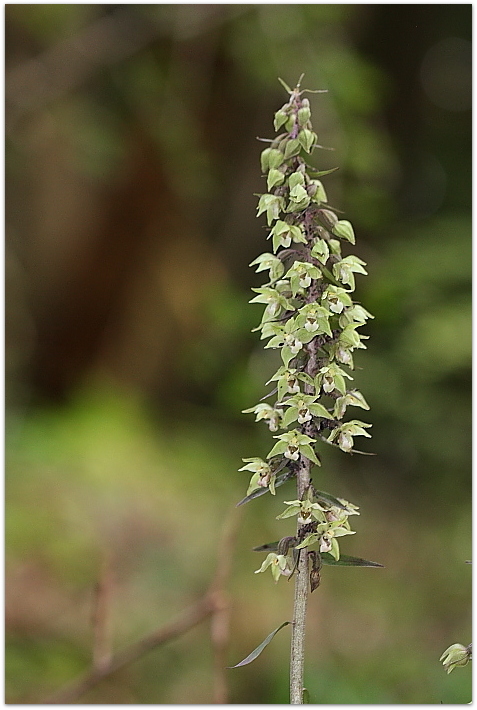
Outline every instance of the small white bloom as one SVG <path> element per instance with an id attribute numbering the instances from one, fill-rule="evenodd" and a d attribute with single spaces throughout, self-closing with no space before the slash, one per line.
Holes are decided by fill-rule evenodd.
<path id="1" fill-rule="evenodd" d="M 298 411 L 298 423 L 303 424 L 309 421 L 311 421 L 312 417 L 311 413 L 310 412 L 307 408 L 303 408 Z"/>
<path id="2" fill-rule="evenodd" d="M 284 454 L 285 457 L 295 461 L 298 460 L 299 456 L 299 451 L 298 447 L 291 445 L 289 445 L 286 450 Z"/>
<path id="3" fill-rule="evenodd" d="M 294 344 L 290 345 L 290 349 L 293 354 L 297 354 L 301 349 L 303 347 L 303 343 L 299 340 L 296 338 L 293 339 L 293 343 Z"/>
<path id="4" fill-rule="evenodd" d="M 337 360 L 343 364 L 350 364 L 352 361 L 352 357 L 350 351 L 346 349 L 339 345 L 336 351 L 336 356 Z"/>
<path id="5" fill-rule="evenodd" d="M 353 438 L 348 432 L 344 431 L 340 433 L 338 441 L 340 448 L 344 451 L 350 451 L 353 446 Z"/>
<path id="6" fill-rule="evenodd" d="M 290 393 L 298 393 L 300 392 L 300 388 L 299 383 L 297 379 L 293 377 L 289 377 L 287 381 L 287 391 Z"/>
<path id="7" fill-rule="evenodd" d="M 311 316 L 308 316 L 305 322 L 305 329 L 309 332 L 315 332 L 319 327 L 317 320 Z"/>

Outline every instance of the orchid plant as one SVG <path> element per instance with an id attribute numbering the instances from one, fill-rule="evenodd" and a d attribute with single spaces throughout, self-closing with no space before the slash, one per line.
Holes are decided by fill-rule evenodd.
<path id="1" fill-rule="evenodd" d="M 366 275 L 365 262 L 355 255 L 342 255 L 342 246 L 355 244 L 355 234 L 351 222 L 340 218 L 329 205 L 321 178 L 334 170 L 317 171 L 308 162 L 317 144 L 317 136 L 312 127 L 310 103 L 300 88 L 301 78 L 294 90 L 282 83 L 290 98 L 275 114 L 274 126 L 278 134 L 261 153 L 261 168 L 267 182 L 267 192 L 259 196 L 258 216 L 265 214 L 269 229 L 270 249 L 250 263 L 268 279 L 262 287 L 253 289 L 255 295 L 250 302 L 266 306 L 258 328 L 265 347 L 279 351 L 281 363 L 268 382 L 273 388 L 260 402 L 243 412 L 254 414 L 257 422 L 266 422 L 276 441 L 265 457 L 244 458 L 241 470 L 252 474 L 244 503 L 267 493 L 276 495 L 276 489 L 290 479 L 297 479 L 296 498 L 285 502 L 287 508 L 277 516 L 280 520 L 296 517 L 296 533 L 254 549 L 268 553 L 257 573 L 270 570 L 275 581 L 295 575 L 295 595 L 291 658 L 290 704 L 303 704 L 304 698 L 303 678 L 306 607 L 308 594 L 319 586 L 322 564 L 381 567 L 377 563 L 341 554 L 341 538 L 354 534 L 348 518 L 359 514 L 358 506 L 317 489 L 312 480 L 312 470 L 322 465 L 318 442 L 337 447 L 346 453 L 360 453 L 354 447 L 355 437 L 369 437 L 370 424 L 357 419 L 344 420 L 349 407 L 370 410 L 362 392 L 352 387 L 355 351 L 365 347 L 366 336 L 360 330 L 372 316 L 361 304 L 353 300 L 356 273 Z"/>

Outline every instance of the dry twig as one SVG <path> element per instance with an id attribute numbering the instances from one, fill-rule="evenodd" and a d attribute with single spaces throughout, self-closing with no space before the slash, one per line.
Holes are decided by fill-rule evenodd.
<path id="1" fill-rule="evenodd" d="M 208 590 L 198 602 L 185 611 L 174 621 L 165 625 L 109 658 L 103 655 L 101 663 L 94 660 L 92 669 L 70 684 L 60 689 L 45 700 L 42 704 L 71 704 L 105 678 L 137 660 L 150 651 L 182 635 L 212 615 L 211 637 L 214 650 L 214 703 L 224 704 L 228 695 L 224 672 L 225 664 L 225 653 L 228 640 L 228 626 L 229 604 L 224 588 L 230 569 L 230 559 L 233 540 L 236 534 L 240 512 L 235 507 L 226 519 L 219 549 L 217 568 L 214 578 Z"/>

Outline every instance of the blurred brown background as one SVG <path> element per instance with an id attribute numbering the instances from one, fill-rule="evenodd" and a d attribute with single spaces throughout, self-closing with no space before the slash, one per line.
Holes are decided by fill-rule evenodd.
<path id="1" fill-rule="evenodd" d="M 438 657 L 453 642 L 470 642 L 470 518 L 471 5 L 11 5 L 6 6 L 6 557 L 6 696 L 9 703 L 36 703 L 89 667 L 94 643 L 91 619 L 94 584 L 108 579 L 107 625 L 113 649 L 120 649 L 174 617 L 203 594 L 214 572 L 221 528 L 249 482 L 238 470 L 242 457 L 266 454 L 270 433 L 239 412 L 259 401 L 275 361 L 250 331 L 260 319 L 260 306 L 248 305 L 251 287 L 261 282 L 247 264 L 266 248 L 264 220 L 255 220 L 256 193 L 263 191 L 257 137 L 273 136 L 272 115 L 287 98 L 276 77 L 293 84 L 303 71 L 305 87 L 329 90 L 310 97 L 319 143 L 335 150 L 314 151 L 313 160 L 318 169 L 341 168 L 324 179 L 330 203 L 345 211 L 359 238 L 354 252 L 368 263 L 369 276 L 358 283 L 358 297 L 376 318 L 367 326 L 368 350 L 358 354 L 355 381 L 371 405 L 374 457 L 350 457 L 327 447 L 315 483 L 362 506 L 356 534 L 342 550 L 382 562 L 386 570 L 324 569 L 322 586 L 311 598 L 306 683 L 313 703 L 469 703 L 470 668 L 445 675 Z M 292 484 L 245 507 L 230 555 L 230 637 L 225 653 L 229 666 L 242 658 L 291 613 L 292 585 L 252 574 L 262 559 L 250 548 L 286 534 L 287 522 L 274 520 L 294 491 Z M 78 699 L 86 703 L 210 703 L 214 697 L 213 650 L 208 621 L 186 635 L 144 656 Z M 288 633 L 285 629 L 253 665 L 227 672 L 228 703 L 288 704 Z"/>

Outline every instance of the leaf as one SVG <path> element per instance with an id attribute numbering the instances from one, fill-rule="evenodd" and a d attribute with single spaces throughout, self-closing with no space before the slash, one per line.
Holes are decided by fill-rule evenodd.
<path id="1" fill-rule="evenodd" d="M 323 552 L 321 556 L 323 564 L 334 566 L 345 566 L 368 567 L 384 568 L 384 565 L 356 557 L 345 555 L 341 555 L 339 561 L 335 560 L 331 554 Z"/>
<path id="2" fill-rule="evenodd" d="M 339 508 L 346 511 L 346 506 L 342 504 L 339 500 L 330 494 L 325 492 L 314 489 L 314 499 L 320 501 L 320 500 Z"/>
<path id="3" fill-rule="evenodd" d="M 230 669 L 235 668 L 246 665 L 250 663 L 256 659 L 279 631 L 285 626 L 290 624 L 292 622 L 286 621 L 269 634 L 261 644 L 244 659 L 239 663 L 231 667 L 226 667 Z"/>
<path id="4" fill-rule="evenodd" d="M 236 508 L 264 494 L 268 493 L 269 489 L 260 487 L 254 490 L 250 494 L 243 498 L 240 502 L 236 504 Z M 276 488 L 284 484 L 293 474 L 289 472 L 287 472 L 277 477 L 274 484 L 275 488 Z"/>
<path id="5" fill-rule="evenodd" d="M 303 704 L 310 704 L 310 696 L 309 692 L 307 688 L 303 688 Z"/>
<path id="6" fill-rule="evenodd" d="M 340 169 L 336 166 L 335 168 L 319 171 L 315 171 L 307 173 L 313 178 L 316 178 L 330 174 Z"/>
<path id="7" fill-rule="evenodd" d="M 253 548 L 253 551 L 259 552 L 268 551 L 276 551 L 278 550 L 279 540 L 274 542 L 269 543 L 259 546 Z"/>

